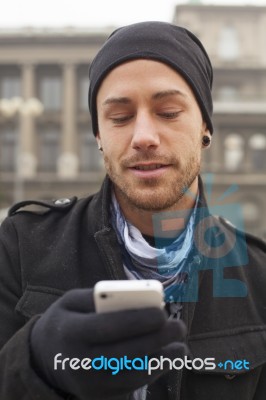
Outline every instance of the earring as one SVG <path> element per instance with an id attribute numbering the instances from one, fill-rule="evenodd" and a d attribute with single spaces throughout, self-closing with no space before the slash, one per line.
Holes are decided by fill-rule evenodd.
<path id="1" fill-rule="evenodd" d="M 202 144 L 204 147 L 208 147 L 209 146 L 211 142 L 211 138 L 209 136 L 205 135 L 204 135 L 202 139 Z"/>
<path id="2" fill-rule="evenodd" d="M 103 149 L 100 144 L 98 147 L 98 149 L 101 153 L 103 150 Z"/>

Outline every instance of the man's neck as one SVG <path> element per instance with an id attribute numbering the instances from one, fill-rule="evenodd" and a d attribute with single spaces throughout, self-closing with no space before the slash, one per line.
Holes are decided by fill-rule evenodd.
<path id="1" fill-rule="evenodd" d="M 169 224 L 171 224 L 171 228 L 167 226 L 167 220 L 163 222 L 165 222 L 164 227 L 165 237 L 169 238 L 178 236 L 185 227 L 191 213 L 191 210 L 194 208 L 197 196 L 198 190 L 198 176 L 192 183 L 187 192 L 171 207 L 163 210 L 157 213 L 172 212 L 176 211 L 178 212 L 175 219 L 175 226 L 173 227 L 174 212 L 173 217 L 169 219 Z M 140 230 L 143 235 L 156 236 L 154 229 L 153 217 L 157 212 L 140 209 L 130 204 L 126 199 L 116 195 L 117 200 L 124 215 L 127 220 L 133 225 Z M 181 212 L 182 217 L 179 217 Z"/>

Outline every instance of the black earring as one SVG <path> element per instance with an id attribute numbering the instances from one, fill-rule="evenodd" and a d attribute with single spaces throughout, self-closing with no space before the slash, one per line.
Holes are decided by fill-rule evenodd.
<path id="1" fill-rule="evenodd" d="M 211 142 L 211 138 L 209 136 L 205 135 L 204 135 L 202 139 L 202 145 L 205 147 L 209 146 Z"/>

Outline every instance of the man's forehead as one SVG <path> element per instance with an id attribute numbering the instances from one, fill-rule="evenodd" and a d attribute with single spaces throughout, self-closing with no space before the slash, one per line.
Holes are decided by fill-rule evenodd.
<path id="1" fill-rule="evenodd" d="M 118 65 L 109 72 L 104 78 L 99 88 L 97 98 L 102 92 L 104 98 L 100 102 L 105 105 L 114 104 L 129 104 L 131 101 L 131 94 L 135 92 L 145 90 L 145 95 L 154 101 L 163 100 L 169 98 L 179 98 L 186 100 L 194 96 L 193 92 L 190 86 L 186 81 L 181 74 L 165 63 L 160 61 L 149 59 L 138 59 L 125 62 Z"/>

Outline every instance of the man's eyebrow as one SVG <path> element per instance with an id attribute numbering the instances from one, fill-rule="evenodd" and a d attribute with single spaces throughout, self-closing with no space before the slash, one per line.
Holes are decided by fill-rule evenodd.
<path id="1" fill-rule="evenodd" d="M 161 91 L 156 93 L 151 97 L 155 100 L 162 99 L 166 97 L 177 96 L 183 97 L 185 100 L 188 96 L 185 93 L 179 90 L 173 89 L 175 90 L 169 90 Z"/>
<path id="2" fill-rule="evenodd" d="M 127 97 L 109 97 L 111 98 L 107 98 L 103 103 L 103 106 L 111 104 L 130 104 L 131 102 L 131 100 Z"/>
<path id="3" fill-rule="evenodd" d="M 168 90 L 166 90 L 155 93 L 152 97 L 153 100 L 157 100 L 162 99 L 166 97 L 177 96 L 183 97 L 185 100 L 187 97 L 187 95 L 183 92 L 179 90 L 174 89 L 170 90 L 172 89 Z M 109 97 L 103 102 L 102 106 L 113 104 L 122 104 L 126 105 L 131 103 L 132 102 L 130 98 L 126 97 Z"/>

